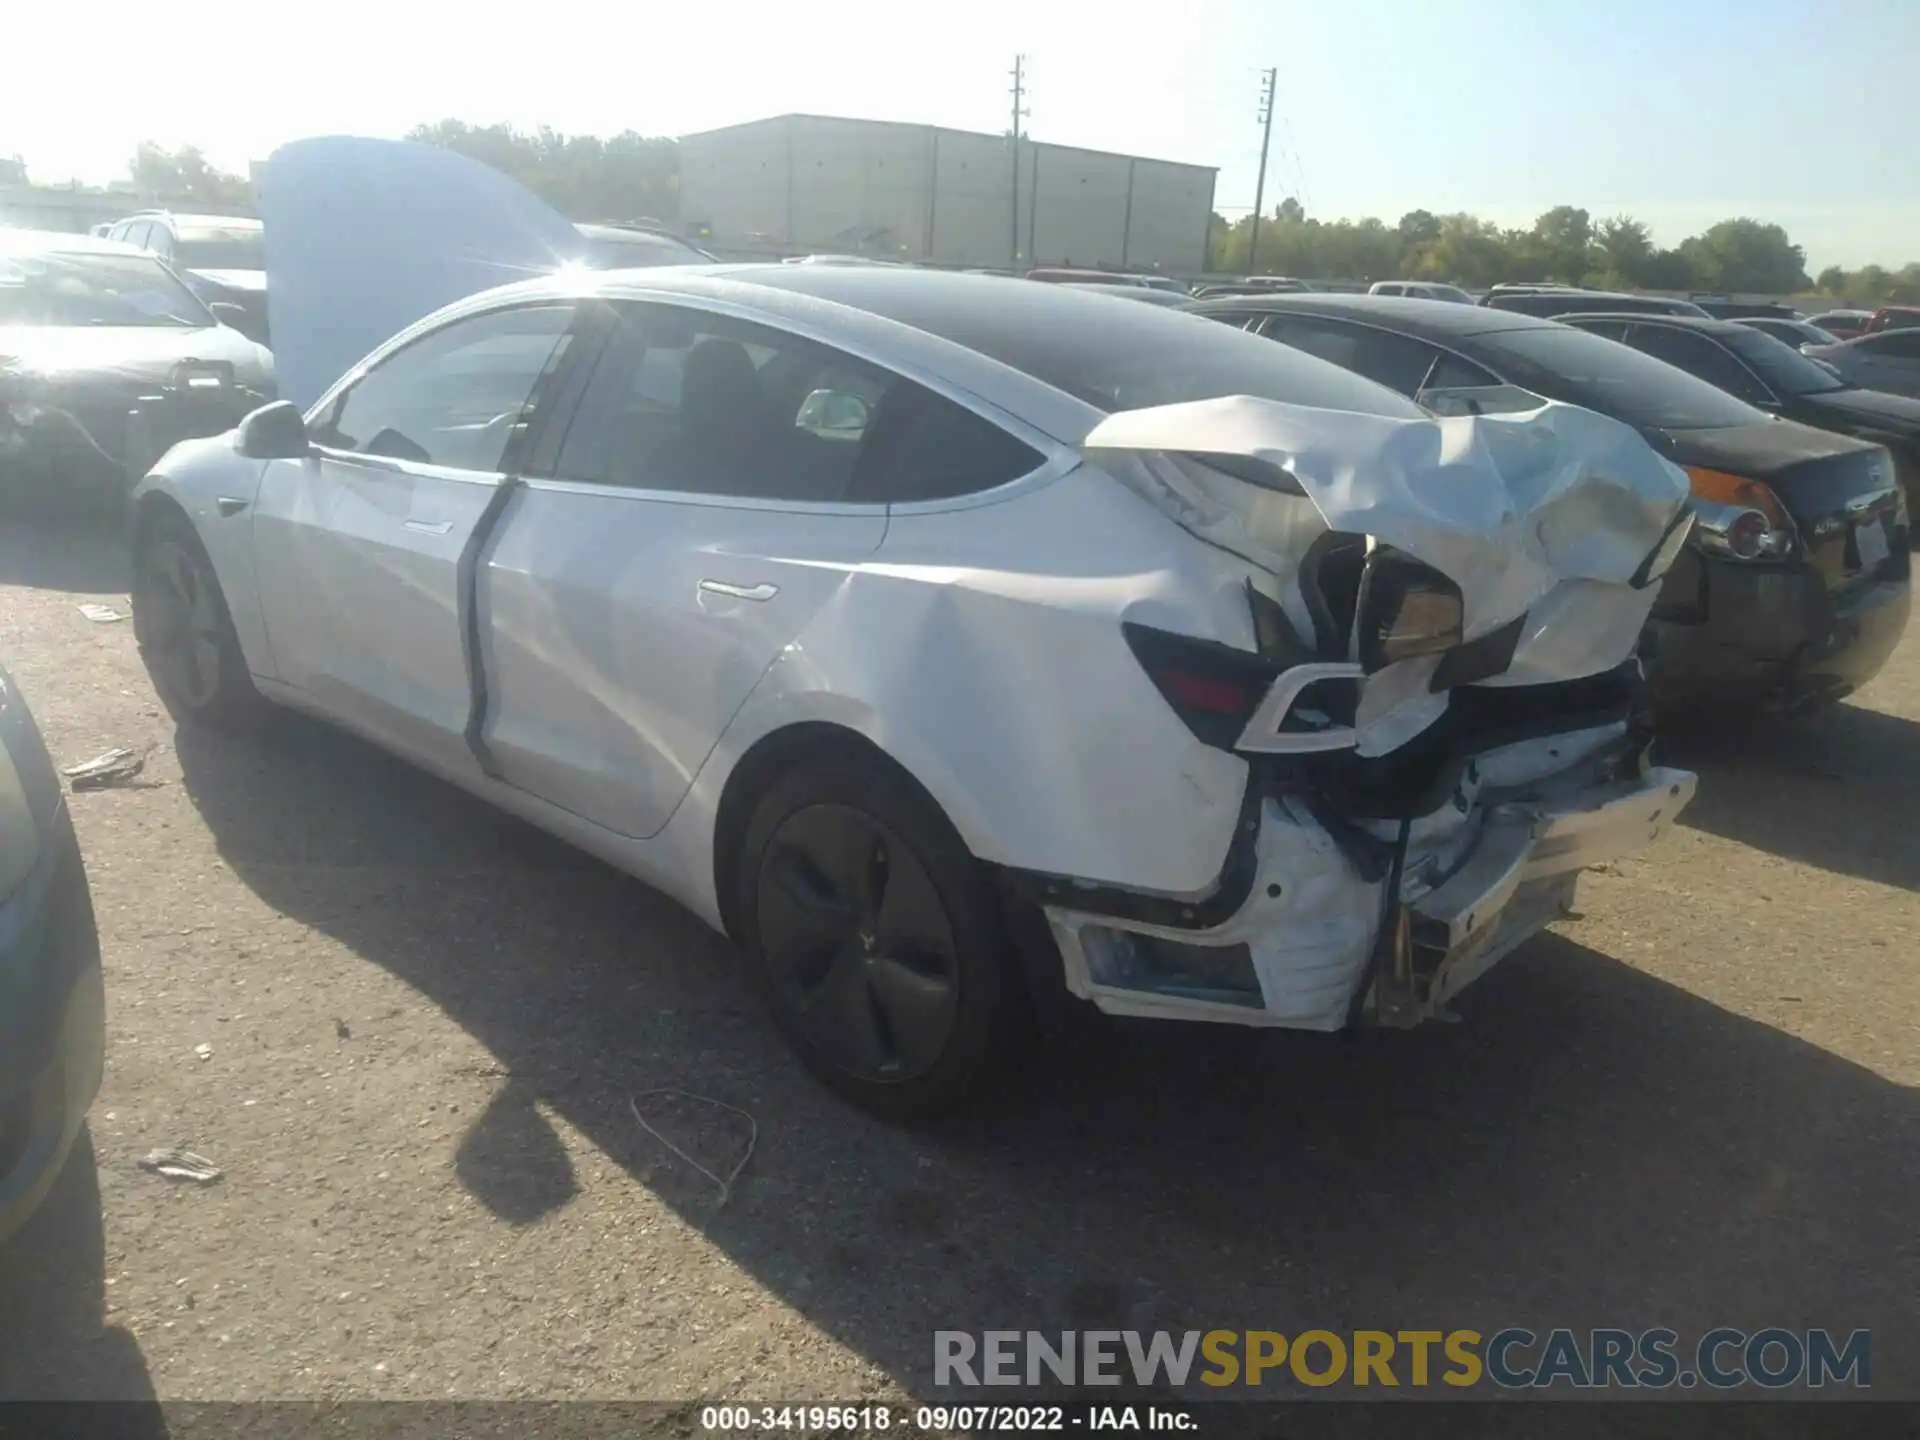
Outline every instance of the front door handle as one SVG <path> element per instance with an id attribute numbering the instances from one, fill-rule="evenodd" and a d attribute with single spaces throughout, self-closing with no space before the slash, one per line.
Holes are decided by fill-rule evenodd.
<path id="1" fill-rule="evenodd" d="M 404 528 L 418 533 L 434 535 L 446 535 L 452 528 L 452 521 L 429 522 L 420 520 L 409 519 L 403 522 Z"/>
<path id="2" fill-rule="evenodd" d="M 778 592 L 778 586 L 764 582 L 750 586 L 737 585 L 710 579 L 703 579 L 698 582 L 698 590 L 703 593 L 711 594 L 752 601 L 763 602 L 772 599 Z"/>

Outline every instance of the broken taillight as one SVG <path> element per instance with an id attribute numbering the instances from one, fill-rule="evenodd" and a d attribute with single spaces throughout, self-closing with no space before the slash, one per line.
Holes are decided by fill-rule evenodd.
<path id="1" fill-rule="evenodd" d="M 1128 622 L 1121 627 L 1131 650 L 1157 689 L 1198 740 L 1217 748 L 1231 749 L 1282 667 L 1272 660 L 1216 642 Z"/>

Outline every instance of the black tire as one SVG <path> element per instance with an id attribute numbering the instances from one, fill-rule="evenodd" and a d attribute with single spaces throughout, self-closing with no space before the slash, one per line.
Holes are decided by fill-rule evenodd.
<path id="1" fill-rule="evenodd" d="M 1020 1033 L 1023 992 L 1013 972 L 1000 909 L 986 873 L 935 804 L 880 761 L 838 754 L 804 761 L 769 785 L 749 820 L 735 884 L 743 939 L 774 1019 L 807 1067 L 829 1087 L 869 1111 L 896 1120 L 924 1119 L 957 1108 L 997 1075 Z"/>
<path id="2" fill-rule="evenodd" d="M 154 686 L 176 722 L 229 730 L 254 729 L 269 710 L 253 683 L 213 566 L 191 525 L 179 517 L 164 516 L 142 531 L 136 546 L 132 602 L 136 640 Z"/>

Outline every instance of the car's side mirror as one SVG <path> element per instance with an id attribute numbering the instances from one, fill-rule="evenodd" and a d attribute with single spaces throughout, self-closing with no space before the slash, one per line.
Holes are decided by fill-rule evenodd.
<path id="1" fill-rule="evenodd" d="M 227 301 L 211 301 L 208 307 L 211 312 L 220 323 L 231 328 L 241 329 L 247 321 L 247 313 L 243 306 Z"/>
<path id="2" fill-rule="evenodd" d="M 241 455 L 258 459 L 290 459 L 303 457 L 310 453 L 310 441 L 302 413 L 292 401 L 278 401 L 254 410 L 243 419 L 238 427 L 237 448 Z"/>

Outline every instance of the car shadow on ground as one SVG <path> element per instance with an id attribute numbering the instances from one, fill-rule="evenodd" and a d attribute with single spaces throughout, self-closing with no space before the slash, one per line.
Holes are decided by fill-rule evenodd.
<path id="1" fill-rule="evenodd" d="M 84 1130 L 61 1176 L 27 1224 L 0 1249 L 0 1401 L 67 1400 L 146 1402 L 116 1412 L 116 1434 L 165 1436 L 145 1358 L 129 1331 L 107 1325 L 104 1227 L 96 1161 L 89 1135 Z"/>
<path id="2" fill-rule="evenodd" d="M 25 522 L 0 510 L 0 585 L 12 585 L 80 594 L 126 594 L 131 582 L 131 558 L 126 536 L 118 525 L 95 520 L 37 517 Z"/>
<path id="3" fill-rule="evenodd" d="M 1844 703 L 1800 720 L 1747 726 L 1712 734 L 1686 730 L 1669 738 L 1666 748 L 1672 760 L 1700 773 L 1699 791 L 1679 823 L 1768 853 L 1837 873 L 1910 890 L 1920 890 L 1920 724 L 1905 718 Z"/>
<path id="4" fill-rule="evenodd" d="M 234 872 L 272 906 L 330 935 L 423 993 L 490 1050 L 510 1077 L 455 1162 L 470 1191 L 514 1224 L 568 1203 L 576 1182 L 557 1143 L 541 1139 L 536 1099 L 668 1201 L 773 1294 L 917 1391 L 930 1388 L 934 1328 L 1333 1328 L 1668 1325 L 1688 1335 L 1722 1324 L 1875 1328 L 1876 1394 L 1916 1388 L 1912 1200 L 1920 1180 L 1920 1097 L 1866 1070 L 1558 936 L 1535 941 L 1464 999 L 1465 1023 L 1364 1040 L 1177 1026 L 1096 1027 L 1047 1055 L 1020 1083 L 963 1118 L 917 1132 L 868 1120 L 807 1081 L 758 1009 L 737 953 L 668 901 L 361 743 L 292 720 L 265 739 L 239 742 L 180 731 L 176 742 L 188 790 Z M 635 1090 L 671 1084 L 751 1109 L 760 1129 L 753 1161 L 728 1207 L 634 1124 Z M 739 1141 L 718 1124 L 693 1131 L 714 1169 Z"/>

